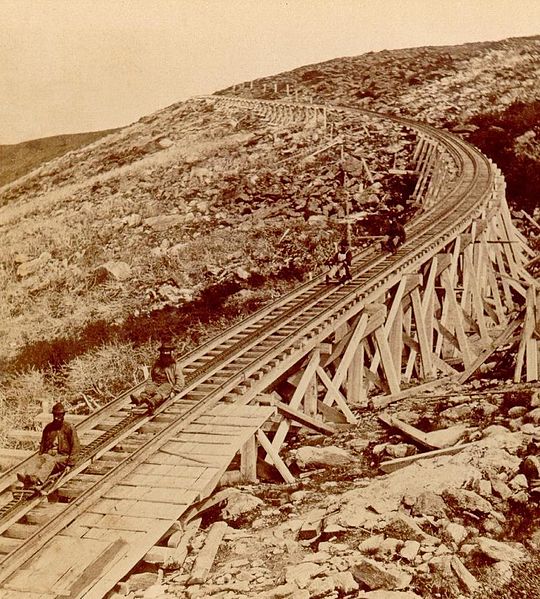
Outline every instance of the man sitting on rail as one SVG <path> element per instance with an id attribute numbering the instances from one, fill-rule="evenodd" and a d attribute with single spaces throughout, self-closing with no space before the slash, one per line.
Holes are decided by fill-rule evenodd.
<path id="1" fill-rule="evenodd" d="M 76 429 L 69 423 L 64 421 L 65 409 L 62 403 L 58 402 L 52 407 L 53 420 L 45 426 L 43 431 L 38 455 L 33 457 L 28 465 L 26 473 L 18 473 L 17 478 L 23 483 L 24 487 L 29 488 L 43 485 L 52 474 L 58 473 L 75 465 L 80 449 L 80 445 Z"/>
<path id="2" fill-rule="evenodd" d="M 156 408 L 168 398 L 172 392 L 176 393 L 182 390 L 185 385 L 185 380 L 181 367 L 175 360 L 173 356 L 174 347 L 169 341 L 164 341 L 159 349 L 160 355 L 152 367 L 150 379 L 146 384 L 142 392 L 138 396 L 131 394 L 131 402 L 136 405 L 146 404 L 148 407 L 148 413 L 152 414 Z"/>
<path id="3" fill-rule="evenodd" d="M 390 216 L 388 220 L 388 224 L 386 232 L 386 238 L 383 242 L 383 247 L 394 255 L 397 251 L 398 247 L 404 243 L 406 239 L 406 234 L 404 226 L 399 222 L 395 216 Z"/>
<path id="4" fill-rule="evenodd" d="M 352 253 L 348 245 L 347 241 L 344 239 L 340 241 L 336 254 L 330 259 L 329 263 L 331 267 L 326 277 L 326 283 L 335 282 L 343 283 L 352 279 L 350 268 L 352 261 Z"/>

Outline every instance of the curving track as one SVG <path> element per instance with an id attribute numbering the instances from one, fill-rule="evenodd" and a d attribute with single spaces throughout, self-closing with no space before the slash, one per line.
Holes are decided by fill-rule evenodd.
<path id="1" fill-rule="evenodd" d="M 349 109 L 325 107 L 331 114 L 345 113 L 359 118 L 388 119 L 417 134 L 438 150 L 438 164 L 452 165 L 452 174 L 441 181 L 435 194 L 432 190 L 429 209 L 407 226 L 407 241 L 393 257 L 370 248 L 354 257 L 352 282 L 339 286 L 325 285 L 323 275 L 303 285 L 182 358 L 187 376 L 187 386 L 181 394 L 163 404 L 153 417 L 133 415 L 129 411 L 129 391 L 91 416 L 77 427 L 85 446 L 80 462 L 54 489 L 61 502 L 48 504 L 41 499 L 17 503 L 10 498 L 9 488 L 23 463 L 0 476 L 0 500 L 3 504 L 0 513 L 0 583 L 23 565 L 27 559 L 118 481 L 201 414 L 220 401 L 248 404 L 286 370 L 285 362 L 297 356 L 299 361 L 313 348 L 380 294 L 382 289 L 390 289 L 407 272 L 416 270 L 467 228 L 471 220 L 498 206 L 500 173 L 492 163 L 472 146 L 444 132 L 404 119 Z M 310 105 L 250 100 L 214 96 L 200 100 L 226 107 L 243 108 L 273 117 L 284 114 L 305 121 L 317 107 Z M 434 174 L 425 172 L 427 191 Z"/>

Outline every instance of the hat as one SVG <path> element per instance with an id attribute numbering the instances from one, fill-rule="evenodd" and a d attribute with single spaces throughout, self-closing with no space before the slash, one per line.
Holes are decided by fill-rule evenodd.
<path id="1" fill-rule="evenodd" d="M 172 352 L 175 348 L 175 346 L 169 341 L 162 341 L 159 351 L 163 353 L 166 352 Z"/>
<path id="2" fill-rule="evenodd" d="M 61 402 L 57 402 L 52 408 L 52 413 L 55 414 L 65 414 L 65 409 L 62 403 Z"/>

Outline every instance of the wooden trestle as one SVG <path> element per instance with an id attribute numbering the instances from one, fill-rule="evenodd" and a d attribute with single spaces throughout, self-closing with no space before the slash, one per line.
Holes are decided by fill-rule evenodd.
<path id="1" fill-rule="evenodd" d="M 484 175 L 486 194 L 470 214 L 464 210 L 457 225 L 432 232 L 425 241 L 415 241 L 415 233 L 423 234 L 419 224 L 396 256 L 381 256 L 365 279 L 356 272 L 346 302 L 335 306 L 332 314 L 314 317 L 309 329 L 289 323 L 287 347 L 267 347 L 268 360 L 264 367 L 244 368 L 241 381 L 224 389 L 211 411 L 195 420 L 112 486 L 92 505 L 77 513 L 71 524 L 16 569 L 1 583 L 0 596 L 11 599 L 48 599 L 59 596 L 100 598 L 115 585 L 170 528 L 192 503 L 211 494 L 238 451 L 241 456 L 240 473 L 246 480 L 256 480 L 259 449 L 267 461 L 273 463 L 286 482 L 295 480 L 279 454 L 292 426 L 304 426 L 320 432 L 332 432 L 336 422 L 355 423 L 354 407 L 370 405 L 382 406 L 403 396 L 403 387 L 412 381 L 427 382 L 444 376 L 464 382 L 496 349 L 514 343 L 519 347 L 515 379 L 539 380 L 539 287 L 525 269 L 533 254 L 522 235 L 513 227 L 504 194 L 504 183 L 493 164 Z M 418 180 L 413 197 L 427 208 L 436 206 L 461 179 L 455 158 L 440 139 L 432 137 L 419 126 L 418 143 L 414 157 Z M 279 121 L 317 120 L 325 129 L 330 115 L 325 107 L 237 100 L 239 104 Z M 234 102 L 238 99 L 215 97 L 203 101 Z M 190 398 L 189 393 L 178 399 L 178 408 Z"/>

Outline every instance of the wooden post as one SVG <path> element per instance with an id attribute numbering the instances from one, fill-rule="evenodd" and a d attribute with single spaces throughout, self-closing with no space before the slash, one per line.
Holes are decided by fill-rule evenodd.
<path id="1" fill-rule="evenodd" d="M 250 482 L 257 482 L 257 471 L 256 467 L 257 463 L 257 449 L 255 436 L 253 434 L 241 448 L 241 456 L 240 471 L 243 479 Z"/>

